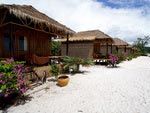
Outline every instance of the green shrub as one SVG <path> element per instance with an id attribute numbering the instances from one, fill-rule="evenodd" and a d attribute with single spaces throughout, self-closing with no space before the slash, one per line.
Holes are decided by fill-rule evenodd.
<path id="1" fill-rule="evenodd" d="M 19 95 L 20 97 L 23 96 L 26 91 L 27 90 L 25 81 L 23 72 L 24 72 L 25 69 L 23 64 L 19 62 L 16 62 L 12 59 L 5 59 L 7 60 L 0 61 L 0 108 L 2 107 L 13 100 L 15 100 L 13 99 L 17 97 L 12 97 L 12 95 Z M 9 98 L 9 102 L 7 100 L 6 102 L 7 98 Z"/>
<path id="2" fill-rule="evenodd" d="M 8 59 L 4 61 L 1 61 L 0 66 L 0 92 L 4 94 L 4 95 L 8 95 L 14 92 L 16 92 L 22 94 L 26 91 L 25 82 L 23 73 L 24 69 L 24 65 L 22 63 L 18 62 L 16 62 L 12 59 Z"/>
<path id="3" fill-rule="evenodd" d="M 60 55 L 61 47 L 61 42 L 56 41 L 52 41 L 51 46 L 51 51 L 52 55 L 57 56 L 55 55 Z"/>
<path id="4" fill-rule="evenodd" d="M 127 58 L 126 54 L 122 53 L 119 53 L 115 55 L 118 57 L 118 63 L 119 63 L 126 60 L 126 56 Z"/>
<path id="5" fill-rule="evenodd" d="M 89 66 L 94 64 L 92 59 L 84 59 L 82 63 L 83 66 Z"/>
<path id="6" fill-rule="evenodd" d="M 53 77 L 54 75 L 56 79 L 57 78 L 59 74 L 60 73 L 59 68 L 57 64 L 52 64 L 51 67 L 51 71 Z"/>
<path id="7" fill-rule="evenodd" d="M 63 58 L 63 62 L 64 68 L 63 66 L 64 72 L 69 72 L 69 68 L 70 68 L 74 69 L 71 71 L 75 72 L 79 72 L 79 66 L 81 65 L 86 66 L 94 64 L 92 63 L 94 62 L 90 59 L 82 59 L 78 57 L 69 57 L 67 56 Z"/>

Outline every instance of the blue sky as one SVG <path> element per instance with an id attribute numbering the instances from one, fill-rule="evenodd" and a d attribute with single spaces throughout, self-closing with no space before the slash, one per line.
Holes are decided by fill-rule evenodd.
<path id="1" fill-rule="evenodd" d="M 114 8 L 137 8 L 146 7 L 150 7 L 150 0 L 98 0 L 98 1 L 103 3 L 107 6 Z"/>
<path id="2" fill-rule="evenodd" d="M 113 37 L 118 37 L 125 40 L 126 41 L 131 42 L 135 41 L 137 37 L 140 37 L 146 35 L 150 35 L 150 0 L 0 0 L 0 4 L 24 4 L 31 5 L 40 11 L 44 13 L 58 21 L 63 24 L 78 32 L 79 31 L 98 29 L 108 34 Z"/>

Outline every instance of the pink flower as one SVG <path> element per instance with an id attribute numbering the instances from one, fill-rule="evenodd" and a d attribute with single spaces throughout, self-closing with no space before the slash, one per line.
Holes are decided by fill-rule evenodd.
<path id="1" fill-rule="evenodd" d="M 6 59 L 4 63 L 7 64 L 12 64 L 14 61 L 14 59 L 12 58 L 8 59 Z"/>
<path id="2" fill-rule="evenodd" d="M 113 64 L 117 63 L 118 59 L 118 57 L 112 54 L 110 54 L 109 57 L 110 60 L 112 64 Z"/>
<path id="3" fill-rule="evenodd" d="M 26 88 L 21 88 L 20 91 L 21 93 L 25 93 L 26 92 Z"/>
<path id="4" fill-rule="evenodd" d="M 0 84 L 4 84 L 5 82 L 6 81 L 0 80 Z"/>
<path id="5" fill-rule="evenodd" d="M 4 74 L 0 73 L 0 79 L 4 76 L 2 75 Z"/>

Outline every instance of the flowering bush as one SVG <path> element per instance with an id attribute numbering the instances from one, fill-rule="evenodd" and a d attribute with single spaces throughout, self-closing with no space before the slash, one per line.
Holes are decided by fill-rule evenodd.
<path id="1" fill-rule="evenodd" d="M 112 54 L 110 54 L 109 57 L 111 63 L 113 67 L 115 67 L 118 61 L 118 57 Z"/>
<path id="2" fill-rule="evenodd" d="M 21 95 L 25 93 L 26 89 L 25 82 L 23 74 L 24 66 L 22 63 L 16 62 L 13 60 L 13 58 L 9 59 L 8 59 L 4 61 L 0 61 L 0 94 L 5 96 L 6 97 L 14 93 L 16 93 L 21 94 Z"/>

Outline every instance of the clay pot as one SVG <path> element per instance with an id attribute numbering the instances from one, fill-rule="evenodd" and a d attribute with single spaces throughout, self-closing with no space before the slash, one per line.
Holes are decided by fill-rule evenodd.
<path id="1" fill-rule="evenodd" d="M 69 81 L 69 77 L 65 75 L 61 76 L 59 76 L 57 80 L 57 85 L 61 87 L 63 87 L 67 85 Z"/>

